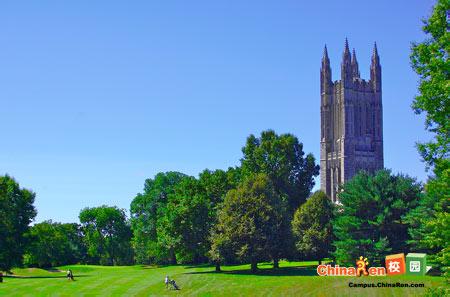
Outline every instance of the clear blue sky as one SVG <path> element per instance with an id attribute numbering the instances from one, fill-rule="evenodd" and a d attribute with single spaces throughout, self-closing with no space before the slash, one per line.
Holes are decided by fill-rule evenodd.
<path id="1" fill-rule="evenodd" d="M 45 1 L 3 1 L 0 5 L 0 121 L 1 127 L 0 174 L 9 173 L 23 186 L 36 192 L 37 222 L 47 219 L 65 222 L 77 221 L 80 208 L 106 204 L 128 209 L 132 198 L 143 189 L 144 180 L 161 171 L 175 170 L 194 175 L 206 168 L 215 169 L 237 165 L 247 135 L 270 128 L 279 133 L 292 132 L 304 143 L 304 149 L 319 158 L 320 118 L 319 69 L 324 44 L 327 44 L 333 71 L 333 79 L 339 79 L 339 69 L 345 36 L 356 50 L 362 77 L 367 79 L 373 42 L 377 41 L 383 72 L 384 138 L 385 167 L 426 180 L 427 174 L 414 145 L 416 141 L 430 139 L 424 129 L 423 118 L 414 114 L 410 106 L 417 87 L 417 77 L 409 66 L 410 41 L 422 41 L 421 19 L 430 13 L 433 1 L 416 0 L 412 1 L 183 1 Z"/>

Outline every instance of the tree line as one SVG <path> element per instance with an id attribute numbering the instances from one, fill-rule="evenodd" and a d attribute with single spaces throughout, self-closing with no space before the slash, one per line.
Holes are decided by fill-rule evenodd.
<path id="1" fill-rule="evenodd" d="M 143 192 L 136 195 L 130 204 L 130 217 L 127 217 L 125 210 L 106 205 L 81 209 L 79 216 L 80 224 L 45 221 L 28 227 L 36 212 L 33 205 L 35 193 L 22 188 L 9 176 L 0 177 L 1 255 L 2 271 L 19 265 L 45 267 L 77 263 L 108 265 L 154 264 L 189 264 L 212 263 L 218 272 L 223 263 L 250 263 L 252 271 L 256 271 L 258 262 L 270 261 L 276 269 L 280 259 L 297 260 L 315 260 L 332 259 L 340 264 L 353 265 L 356 258 L 362 255 L 381 265 L 385 256 L 391 253 L 421 251 L 436 255 L 435 262 L 445 264 L 438 258 L 445 254 L 446 242 L 439 233 L 444 229 L 434 229 L 436 240 L 430 241 L 429 225 L 423 223 L 423 215 L 436 216 L 434 205 L 442 199 L 439 190 L 448 192 L 448 184 L 438 183 L 439 179 L 432 179 L 425 188 L 413 178 L 383 169 L 372 175 L 362 171 L 344 185 L 339 192 L 339 204 L 334 204 L 321 190 L 310 195 L 319 169 L 312 154 L 305 155 L 301 142 L 291 134 L 276 134 L 272 129 L 261 133 L 260 138 L 250 134 L 244 147 L 240 166 L 232 167 L 227 170 L 204 170 L 197 178 L 178 172 L 159 173 L 145 181 Z"/>

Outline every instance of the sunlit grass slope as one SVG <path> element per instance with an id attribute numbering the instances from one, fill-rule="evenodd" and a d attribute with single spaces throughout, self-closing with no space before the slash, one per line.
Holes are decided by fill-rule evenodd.
<path id="1" fill-rule="evenodd" d="M 421 296 L 425 290 L 421 288 L 349 288 L 349 282 L 359 283 L 364 282 L 381 282 L 424 283 L 426 287 L 435 287 L 444 283 L 444 279 L 440 277 L 413 277 L 409 276 L 389 277 L 322 277 L 316 276 L 316 262 L 281 262 L 281 268 L 275 271 L 271 269 L 269 264 L 258 265 L 261 269 L 257 275 L 250 274 L 249 265 L 225 266 L 222 273 L 214 273 L 214 267 L 208 266 L 162 266 L 158 267 L 144 266 L 135 266 L 113 267 L 77 265 L 61 267 L 50 270 L 36 269 L 17 269 L 13 270 L 15 276 L 5 278 L 3 283 L 0 283 L 0 296 L 328 296 Z M 175 279 L 181 288 L 180 291 L 165 290 L 164 279 L 166 275 Z M 68 268 L 73 269 L 75 281 L 68 281 L 65 277 L 65 272 Z"/>

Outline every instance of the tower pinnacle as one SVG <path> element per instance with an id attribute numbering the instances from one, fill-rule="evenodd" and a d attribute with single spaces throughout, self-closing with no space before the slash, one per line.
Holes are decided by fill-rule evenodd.
<path id="1" fill-rule="evenodd" d="M 343 82 L 346 86 L 352 82 L 352 75 L 351 56 L 350 52 L 347 37 L 345 40 L 345 45 L 341 66 L 341 78 Z"/>
<path id="2" fill-rule="evenodd" d="M 357 63 L 356 54 L 356 52 L 354 48 L 353 47 L 352 54 L 352 64 L 355 63 Z"/>
<path id="3" fill-rule="evenodd" d="M 376 66 L 380 64 L 378 52 L 377 47 L 377 45 L 375 41 L 372 55 L 372 63 L 371 67 L 374 66 Z"/>
<path id="4" fill-rule="evenodd" d="M 372 83 L 373 87 L 376 91 L 381 91 L 381 70 L 380 59 L 378 53 L 376 42 L 375 41 L 371 60 L 370 73 L 370 79 Z"/>
<path id="5" fill-rule="evenodd" d="M 329 60 L 328 55 L 326 43 L 324 47 L 324 48 L 322 61 L 327 60 Z"/>
<path id="6" fill-rule="evenodd" d="M 329 92 L 332 84 L 332 75 L 331 70 L 330 61 L 328 57 L 327 48 L 325 44 L 322 60 L 321 73 L 321 92 L 325 92 L 325 93 Z"/>
<path id="7" fill-rule="evenodd" d="M 343 60 L 345 61 L 346 59 L 350 60 L 351 56 L 349 48 L 348 40 L 346 37 L 345 42 L 345 46 L 343 56 Z"/>
<path id="8" fill-rule="evenodd" d="M 373 57 L 378 57 L 377 45 L 375 41 L 374 43 L 373 53 Z"/>
<path id="9" fill-rule="evenodd" d="M 352 77 L 355 78 L 360 78 L 360 75 L 358 63 L 357 61 L 355 49 L 353 47 L 352 56 L 351 64 L 352 68 Z"/>

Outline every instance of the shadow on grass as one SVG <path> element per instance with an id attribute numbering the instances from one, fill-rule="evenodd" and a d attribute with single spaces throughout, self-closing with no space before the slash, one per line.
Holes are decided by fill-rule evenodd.
<path id="1" fill-rule="evenodd" d="M 153 265 L 141 265 L 141 268 L 146 269 L 155 269 L 162 268 L 171 267 L 184 266 L 181 264 L 155 264 Z"/>
<path id="2" fill-rule="evenodd" d="M 62 278 L 66 278 L 68 277 L 64 275 L 60 276 L 29 276 L 11 275 L 2 276 L 5 278 L 24 279 L 55 279 Z M 90 275 L 75 275 L 75 280 L 80 277 L 84 278 L 85 277 L 90 277 Z"/>
<path id="3" fill-rule="evenodd" d="M 188 272 L 184 274 L 221 274 L 242 275 L 246 275 L 269 276 L 317 276 L 316 266 L 311 266 L 307 267 L 303 266 L 298 267 L 287 267 L 275 269 L 260 269 L 255 273 L 248 269 L 240 270 L 224 270 L 220 272 L 213 271 L 193 272 Z"/>
<path id="4" fill-rule="evenodd" d="M 59 273 L 63 272 L 63 271 L 57 268 L 43 268 L 41 269 L 48 271 L 46 272 L 57 273 L 59 272 Z"/>
<path id="5" fill-rule="evenodd" d="M 203 268 L 207 268 L 212 267 L 210 268 L 215 268 L 215 265 L 210 263 L 207 263 L 203 264 L 198 264 L 186 266 L 183 268 L 188 269 Z M 231 264 L 227 263 L 224 267 L 232 267 L 241 266 L 246 265 L 241 263 Z M 262 263 L 258 265 L 266 266 L 269 265 L 271 266 L 273 264 L 269 263 Z"/>
<path id="6" fill-rule="evenodd" d="M 214 266 L 208 263 L 204 263 L 206 264 L 200 264 L 196 265 L 184 266 L 187 264 L 157 264 L 141 265 L 139 266 L 143 269 L 152 269 L 165 268 L 170 267 L 168 268 L 175 267 L 182 267 L 186 269 L 199 268 L 201 268 L 214 267 Z M 226 265 L 229 266 L 233 266 L 231 265 Z"/>
<path id="7" fill-rule="evenodd" d="M 209 263 L 205 263 L 206 264 L 191 265 L 183 267 L 186 269 L 203 268 L 214 267 L 216 266 L 213 266 L 213 265 Z M 226 266 L 230 266 L 232 265 L 228 265 Z"/>

